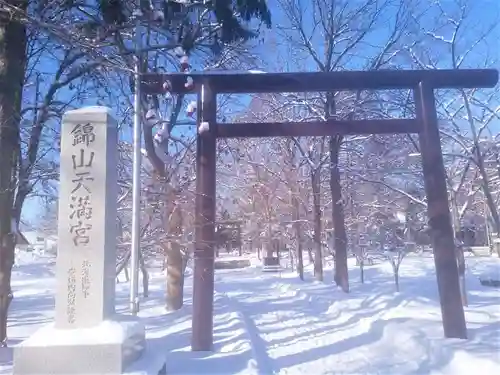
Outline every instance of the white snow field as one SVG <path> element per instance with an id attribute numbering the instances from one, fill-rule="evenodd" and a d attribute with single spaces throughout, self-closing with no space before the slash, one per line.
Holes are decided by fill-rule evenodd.
<path id="1" fill-rule="evenodd" d="M 365 284 L 359 283 L 359 272 L 354 263 L 350 264 L 351 293 L 345 295 L 333 285 L 331 269 L 325 268 L 325 283 L 315 282 L 308 270 L 304 283 L 292 272 L 264 273 L 256 266 L 241 270 L 216 271 L 214 353 L 194 353 L 190 351 L 191 305 L 191 277 L 186 280 L 185 306 L 178 312 L 166 314 L 163 306 L 164 278 L 160 272 L 151 274 L 150 297 L 142 302 L 140 314 L 147 326 L 148 347 L 163 352 L 167 359 L 167 374 L 263 374 L 454 374 L 500 374 L 500 289 L 481 286 L 477 277 L 484 275 L 500 277 L 500 258 L 468 258 L 467 275 L 469 302 L 466 312 L 470 339 L 466 340 L 443 339 L 433 260 L 427 255 L 408 256 L 401 265 L 401 292 L 395 292 L 390 264 L 386 262 L 365 268 Z M 53 319 L 54 263 L 52 259 L 31 255 L 18 260 L 13 277 L 15 298 L 12 304 L 9 326 L 9 346 L 13 346 Z M 0 348 L 0 374 L 10 374 L 12 370 L 12 348 Z M 126 313 L 128 285 L 121 282 L 118 286 L 118 311 Z"/>

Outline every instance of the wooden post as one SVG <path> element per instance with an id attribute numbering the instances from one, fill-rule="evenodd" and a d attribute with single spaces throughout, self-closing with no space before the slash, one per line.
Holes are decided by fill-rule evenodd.
<path id="1" fill-rule="evenodd" d="M 198 124 L 196 170 L 195 233 L 194 268 L 193 279 L 193 306 L 191 347 L 193 351 L 211 351 L 213 347 L 213 321 L 214 277 L 215 218 L 216 208 L 215 204 L 216 190 L 216 94 L 207 84 L 203 84 L 198 101 Z M 202 122 L 208 122 L 208 129 L 203 129 Z"/>
<path id="2" fill-rule="evenodd" d="M 441 148 L 434 94 L 432 87 L 426 85 L 425 82 L 421 82 L 415 91 L 416 116 L 422 125 L 422 131 L 419 135 L 419 141 L 423 167 L 425 189 L 427 198 L 429 223 L 433 248 L 444 333 L 446 338 L 456 338 L 467 339 L 467 332 L 465 318 L 460 293 L 458 268 L 455 256 L 455 245 L 448 200 L 445 172 Z"/>

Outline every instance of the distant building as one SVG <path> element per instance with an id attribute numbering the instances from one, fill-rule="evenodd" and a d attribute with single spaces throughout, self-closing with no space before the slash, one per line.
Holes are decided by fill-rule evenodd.
<path id="1" fill-rule="evenodd" d="M 57 236 L 53 235 L 48 235 L 44 233 L 36 231 L 26 231 L 24 232 L 18 232 L 18 235 L 16 249 L 20 251 L 33 252 L 43 254 L 47 252 L 57 252 Z"/>

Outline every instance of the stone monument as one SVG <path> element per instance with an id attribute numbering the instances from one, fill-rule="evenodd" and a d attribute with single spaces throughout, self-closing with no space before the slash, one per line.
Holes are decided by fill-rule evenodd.
<path id="1" fill-rule="evenodd" d="M 116 247 L 118 128 L 107 107 L 89 107 L 67 112 L 64 116 L 61 137 L 58 237 L 58 249 L 56 269 L 55 322 L 41 329 L 14 349 L 14 375 L 121 374 L 127 366 L 140 357 L 145 347 L 145 327 L 132 317 L 125 318 L 115 314 L 115 277 Z"/>

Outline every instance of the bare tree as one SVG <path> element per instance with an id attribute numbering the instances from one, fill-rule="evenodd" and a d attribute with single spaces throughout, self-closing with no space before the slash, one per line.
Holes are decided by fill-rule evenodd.
<path id="1" fill-rule="evenodd" d="M 51 43 L 48 39 L 38 36 L 31 31 L 27 33 L 26 60 L 26 68 L 23 84 L 25 85 L 23 102 L 16 121 L 17 133 L 17 140 L 13 144 L 18 146 L 15 162 L 12 166 L 12 184 L 10 198 L 11 207 L 2 211 L 2 215 L 10 218 L 9 226 L 18 227 L 21 219 L 23 205 L 29 197 L 35 195 L 40 197 L 43 193 L 49 201 L 54 199 L 56 189 L 53 182 L 57 179 L 58 164 L 54 159 L 53 155 L 58 152 L 58 144 L 53 141 L 55 137 L 59 137 L 59 122 L 64 111 L 79 101 L 86 88 L 82 83 L 83 78 L 92 81 L 90 76 L 100 74 L 95 69 L 98 64 L 90 62 L 86 59 L 84 54 L 78 52 L 71 48 Z M 55 63 L 49 69 L 55 67 L 53 72 L 47 75 L 40 72 L 40 61 L 46 61 L 49 57 L 48 50 Z M 0 258 L 12 259 L 8 254 L 13 252 L 14 242 L 9 242 L 9 246 L 3 247 L 0 253 Z M 5 282 L 10 283 L 9 261 L 0 272 L 6 275 Z M 0 323 L 4 321 L 3 308 L 8 309 L 8 304 L 2 304 Z M 62 89 L 66 90 L 65 100 L 61 100 L 59 95 Z M 5 333 L 0 327 L 0 339 L 5 341 Z M 0 288 L 4 288 L 3 281 L 0 279 Z M 16 65 L 24 63 L 16 61 Z M 4 287 L 10 290 L 10 285 Z M 9 292 L 10 300 L 13 294 Z"/>
<path id="2" fill-rule="evenodd" d="M 498 28 L 500 14 L 494 8 L 487 18 L 478 23 L 477 17 L 480 10 L 475 2 L 467 0 L 455 0 L 448 4 L 437 0 L 432 8 L 435 12 L 432 21 L 434 28 L 429 30 L 416 21 L 413 26 L 426 42 L 427 47 L 414 41 L 405 47 L 405 52 L 413 64 L 420 68 L 437 68 L 448 67 L 454 69 L 468 68 L 472 66 L 490 67 L 498 63 L 493 51 L 496 44 L 495 33 Z M 500 217 L 492 190 L 491 176 L 488 172 L 484 140 L 491 135 L 491 126 L 499 117 L 498 104 L 500 100 L 498 88 L 491 90 L 458 90 L 458 93 L 442 92 L 439 108 L 442 116 L 448 118 L 448 126 L 441 130 L 444 141 L 451 139 L 462 149 L 457 154 L 469 161 L 464 165 L 465 170 L 470 168 L 469 162 L 476 168 L 480 177 L 482 190 L 494 224 L 496 233 L 500 233 Z M 468 131 L 463 127 L 468 126 Z"/>
<path id="3" fill-rule="evenodd" d="M 148 43 L 144 52 L 162 51 L 163 55 L 159 62 L 169 67 L 175 49 L 182 49 L 182 55 L 193 53 L 195 44 L 202 56 L 198 61 L 209 60 L 215 55 L 217 61 L 235 61 L 237 54 L 233 48 L 229 54 L 226 47 L 230 44 L 235 46 L 257 34 L 252 30 L 245 28 L 244 22 L 257 17 L 270 27 L 270 14 L 265 4 L 260 1 L 248 0 L 234 4 L 218 2 L 215 8 L 203 1 L 193 0 L 189 5 L 173 2 L 165 2 L 165 13 L 155 9 L 150 1 L 139 1 L 131 2 L 106 0 L 97 2 L 34 1 L 28 5 L 28 1 L 6 0 L 1 2 L 2 20 L 0 24 L 2 39 L 0 84 L 0 145 L 3 155 L 0 165 L 0 341 L 5 343 L 7 314 L 12 294 L 10 288 L 10 281 L 15 242 L 13 223 L 21 212 L 23 203 L 32 190 L 29 180 L 39 153 L 40 134 L 51 115 L 51 105 L 59 88 L 66 87 L 90 71 L 95 73 L 98 66 L 104 74 L 119 80 L 122 72 L 129 76 L 132 71 L 134 51 L 128 48 L 136 10 L 140 9 Z M 41 99 L 43 103 L 34 117 L 27 148 L 21 147 L 21 99 L 28 57 L 27 52 L 28 30 L 43 34 L 49 41 L 61 43 L 65 61 L 59 65 L 60 71 L 54 74 L 54 83 Z M 156 153 L 152 128 L 145 127 L 145 137 L 147 154 L 161 179 L 166 177 L 165 165 Z M 176 101 L 167 129 L 171 130 L 184 104 L 184 96 L 180 96 Z M 100 85 L 106 91 L 106 85 Z"/>
<path id="4" fill-rule="evenodd" d="M 280 4 L 286 17 L 286 23 L 281 29 L 283 39 L 295 50 L 295 54 L 309 60 L 318 70 L 327 72 L 342 69 L 353 68 L 352 57 L 357 56 L 360 60 L 356 65 L 368 69 L 378 69 L 390 66 L 395 53 L 400 47 L 398 43 L 405 25 L 409 18 L 409 2 L 388 0 L 382 2 L 370 0 L 353 3 L 337 1 L 316 0 L 306 3 L 296 0 L 281 0 Z M 347 236 L 345 227 L 339 165 L 341 161 L 339 157 L 343 137 L 332 137 L 329 141 L 330 175 L 330 190 L 332 198 L 332 221 L 334 229 L 335 257 L 335 281 L 345 292 L 349 291 L 347 264 Z M 366 108 L 362 114 L 358 108 L 370 97 L 361 93 L 341 94 L 332 92 L 320 95 L 314 106 L 310 103 L 309 107 L 312 113 L 322 119 L 335 118 L 346 118 L 353 119 L 355 115 L 367 117 Z M 388 32 L 388 38 L 381 41 L 374 35 L 381 29 Z M 395 15 L 395 20 L 388 25 L 385 12 Z M 366 45 L 376 46 L 367 51 Z"/>

